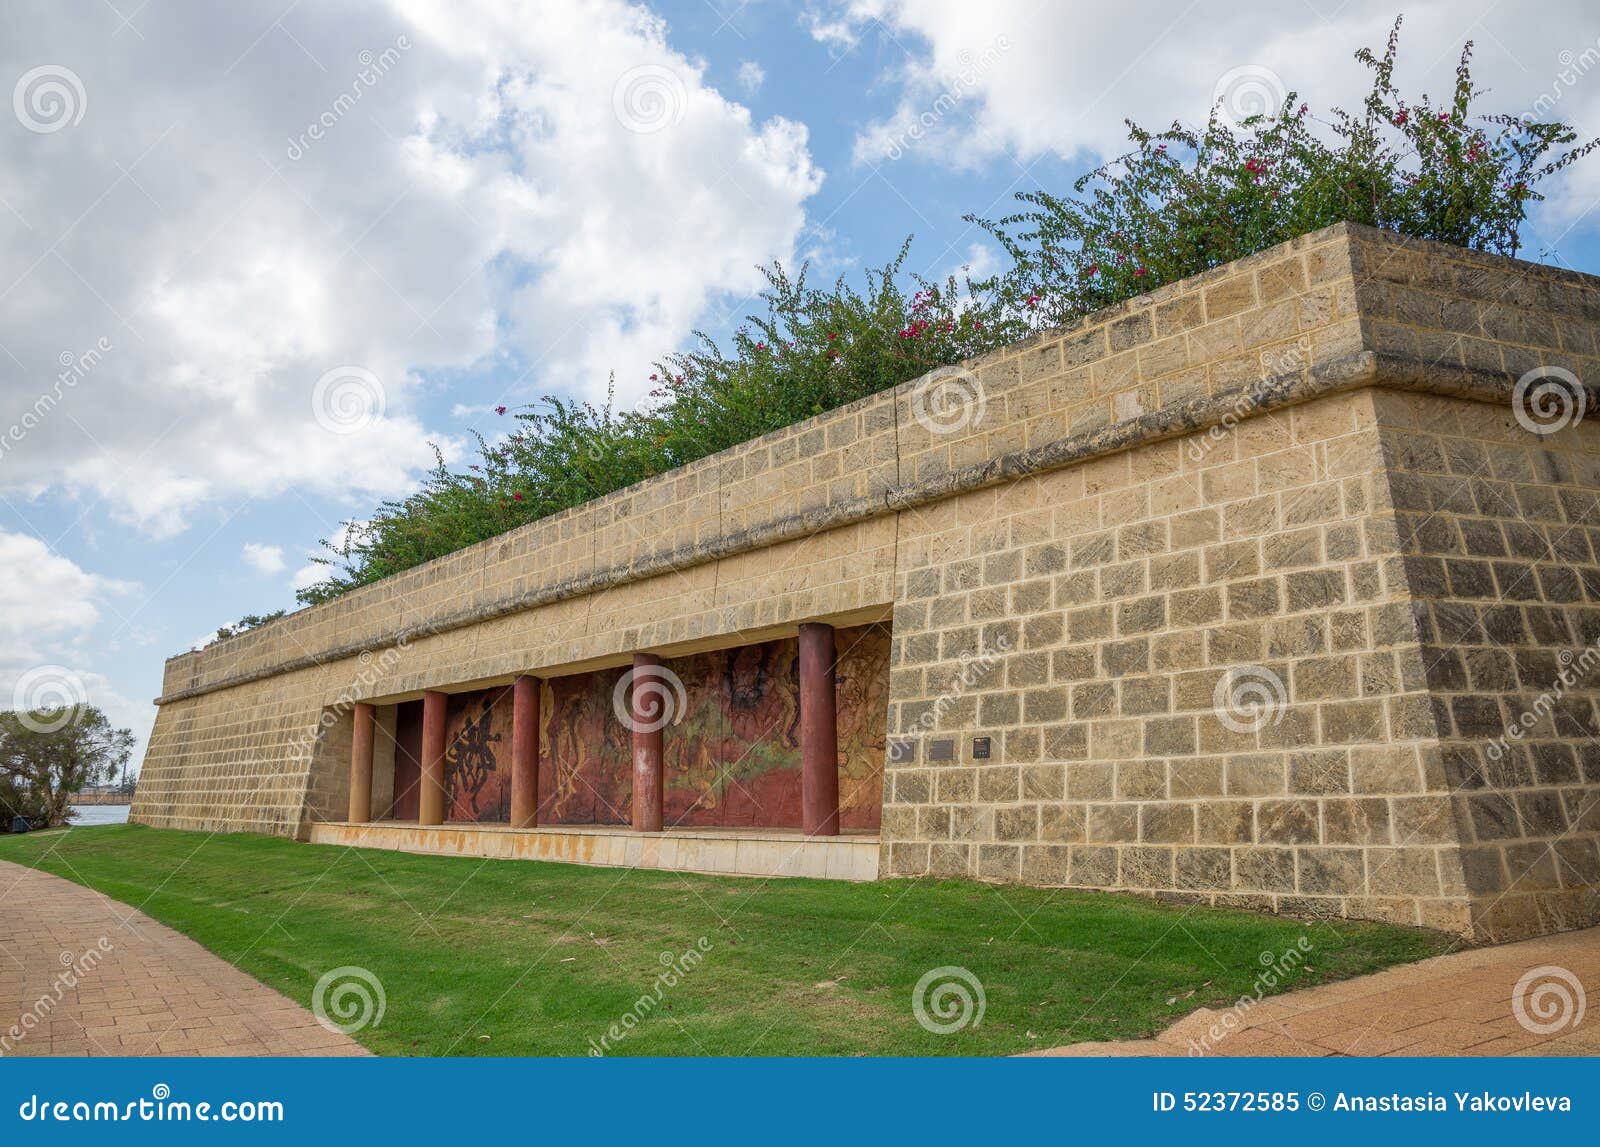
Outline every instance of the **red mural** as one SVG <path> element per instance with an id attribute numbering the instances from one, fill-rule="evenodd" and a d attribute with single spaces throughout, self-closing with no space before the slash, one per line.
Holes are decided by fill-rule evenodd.
<path id="1" fill-rule="evenodd" d="M 790 638 L 666 661 L 683 686 L 677 720 L 665 728 L 665 818 L 667 825 L 797 827 L 801 826 L 797 642 Z M 620 668 L 546 680 L 541 696 L 540 824 L 628 824 L 631 820 L 631 735 L 614 709 L 614 695 L 626 670 Z M 839 732 L 841 824 L 847 829 L 875 829 L 880 825 L 890 642 L 886 625 L 838 629 L 837 703 Z M 509 818 L 511 699 L 509 687 L 450 696 L 447 723 L 447 820 L 459 822 L 503 822 Z M 420 748 L 420 703 L 406 703 L 399 709 L 395 817 L 414 820 Z"/>

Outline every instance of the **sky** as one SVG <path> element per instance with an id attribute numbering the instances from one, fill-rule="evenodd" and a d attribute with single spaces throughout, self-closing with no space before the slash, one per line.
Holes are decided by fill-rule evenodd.
<path id="1" fill-rule="evenodd" d="M 505 427 L 496 412 L 553 394 L 643 402 L 651 363 L 703 331 L 723 336 L 758 305 L 762 263 L 808 264 L 826 279 L 883 264 L 914 234 L 908 270 L 933 275 L 998 266 L 998 254 L 964 215 L 1002 216 L 1021 190 L 1069 190 L 1075 176 L 1123 150 L 1125 122 L 1200 124 L 1217 101 L 1236 114 L 1276 104 L 1292 89 L 1316 110 L 1359 102 L 1366 75 L 1353 52 L 1381 45 L 1399 8 L 1392 3 L 1052 3 L 1045 0 L 743 0 L 626 3 L 621 0 L 233 0 L 10 0 L 0 14 L 0 89 L 13 93 L 0 133 L 0 708 L 85 699 L 146 737 L 165 661 L 244 615 L 291 607 L 322 539 L 414 487 L 438 450 L 453 460 Z M 1476 41 L 1476 75 L 1497 111 L 1543 110 L 1600 136 L 1600 8 L 1591 3 L 1458 0 L 1407 5 L 1398 78 L 1403 90 L 1447 93 L 1463 41 Z M 1524 230 L 1524 257 L 1600 272 L 1600 156 L 1573 169 Z"/>

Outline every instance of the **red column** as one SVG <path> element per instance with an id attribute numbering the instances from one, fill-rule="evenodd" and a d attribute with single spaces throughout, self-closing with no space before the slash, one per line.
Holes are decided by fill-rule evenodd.
<path id="1" fill-rule="evenodd" d="M 634 831 L 657 832 L 662 831 L 664 816 L 664 747 L 663 726 L 670 717 L 666 688 L 657 673 L 661 663 L 659 658 L 647 653 L 635 653 L 629 702 L 634 762 L 632 820 Z"/>
<path id="2" fill-rule="evenodd" d="M 436 691 L 427 691 L 423 696 L 422 758 L 420 764 L 419 825 L 437 825 L 444 823 L 445 809 L 445 771 L 447 694 Z"/>
<path id="3" fill-rule="evenodd" d="M 348 820 L 352 823 L 366 823 L 372 819 L 372 784 L 375 726 L 375 706 L 367 703 L 356 703 L 353 708 L 354 726 L 352 742 Z"/>
<path id="4" fill-rule="evenodd" d="M 840 833 L 835 675 L 836 650 L 833 626 L 819 623 L 804 623 L 799 626 L 799 650 L 800 728 L 802 781 L 802 827 L 806 835 L 831 836 Z"/>
<path id="5" fill-rule="evenodd" d="M 537 826 L 539 737 L 540 731 L 540 682 L 536 677 L 522 676 L 516 679 L 513 686 L 513 696 L 510 824 L 514 828 L 530 828 Z"/>

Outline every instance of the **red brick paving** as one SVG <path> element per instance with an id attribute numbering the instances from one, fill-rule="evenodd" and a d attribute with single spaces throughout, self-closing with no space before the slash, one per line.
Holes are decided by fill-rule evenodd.
<path id="1" fill-rule="evenodd" d="M 262 984 L 194 942 L 128 906 L 66 880 L 0 860 L 0 1054 L 156 1056 L 367 1055 L 351 1037 L 324 1028 L 310 1011 Z"/>
<path id="2" fill-rule="evenodd" d="M 1033 1054 L 1052 1056 L 1177 1056 L 1201 1053 L 1228 1056 L 1392 1056 L 1600 1055 L 1600 1018 L 1588 1011 L 1588 1002 L 1600 1008 L 1600 927 L 1512 944 L 1462 951 L 1343 982 L 1268 998 L 1245 1010 L 1200 1009 L 1151 1040 L 1072 1044 Z M 1551 1024 L 1563 1015 L 1569 1020 L 1548 1032 L 1534 1032 L 1519 1021 L 1513 1010 L 1513 992 L 1526 972 L 1551 966 L 1565 970 L 1593 1000 L 1542 1016 Z M 1542 1015 L 1530 1000 L 1530 1019 L 1539 1023 Z M 1223 1027 L 1230 1017 L 1237 1025 Z"/>

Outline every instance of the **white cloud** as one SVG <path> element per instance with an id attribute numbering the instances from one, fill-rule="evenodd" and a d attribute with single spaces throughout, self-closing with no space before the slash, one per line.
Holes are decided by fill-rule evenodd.
<path id="1" fill-rule="evenodd" d="M 243 545 L 243 557 L 246 564 L 258 572 L 264 574 L 274 574 L 282 571 L 286 567 L 282 546 L 250 542 Z"/>
<path id="2" fill-rule="evenodd" d="M 0 394 L 17 410 L 54 391 L 59 401 L 0 460 L 0 489 L 102 497 L 115 514 L 158 536 L 182 531 L 202 506 L 226 510 L 294 487 L 338 498 L 355 509 L 407 490 L 431 460 L 430 437 L 452 453 L 463 444 L 429 427 L 419 405 L 437 376 L 479 389 L 486 404 L 560 389 L 599 396 L 614 368 L 624 402 L 638 396 L 650 361 L 681 342 L 713 300 L 758 289 L 755 263 L 790 255 L 820 175 L 809 158 L 805 127 L 779 118 L 761 122 L 705 84 L 700 65 L 672 48 L 660 20 L 620 0 L 593 0 L 541 8 L 537 19 L 509 0 L 447 5 L 416 0 L 308 5 L 188 3 L 141 8 L 132 35 L 108 8 L 36 2 L 8 12 L 0 68 L 5 83 L 46 62 L 70 69 L 85 93 L 82 121 L 39 133 L 0 113 Z M 67 388 L 57 380 L 62 355 L 78 356 L 104 338 L 109 347 Z"/>
<path id="3" fill-rule="evenodd" d="M 766 74 L 764 69 L 758 61 L 747 60 L 740 63 L 737 74 L 737 81 L 742 91 L 749 95 L 753 95 L 759 91 L 765 80 Z"/>
<path id="4" fill-rule="evenodd" d="M 132 726 L 141 738 L 147 731 L 153 717 L 151 705 L 133 702 L 119 694 L 105 676 L 91 669 L 84 643 L 101 620 L 106 598 L 125 596 L 135 588 L 128 583 L 89 573 L 33 536 L 0 531 L 0 623 L 0 708 L 45 707 L 71 701 L 84 701 L 101 707 L 115 723 Z"/>
<path id="5" fill-rule="evenodd" d="M 297 591 L 307 588 L 326 579 L 328 572 L 328 567 L 318 563 L 308 563 L 296 570 L 291 580 L 291 589 Z"/>

